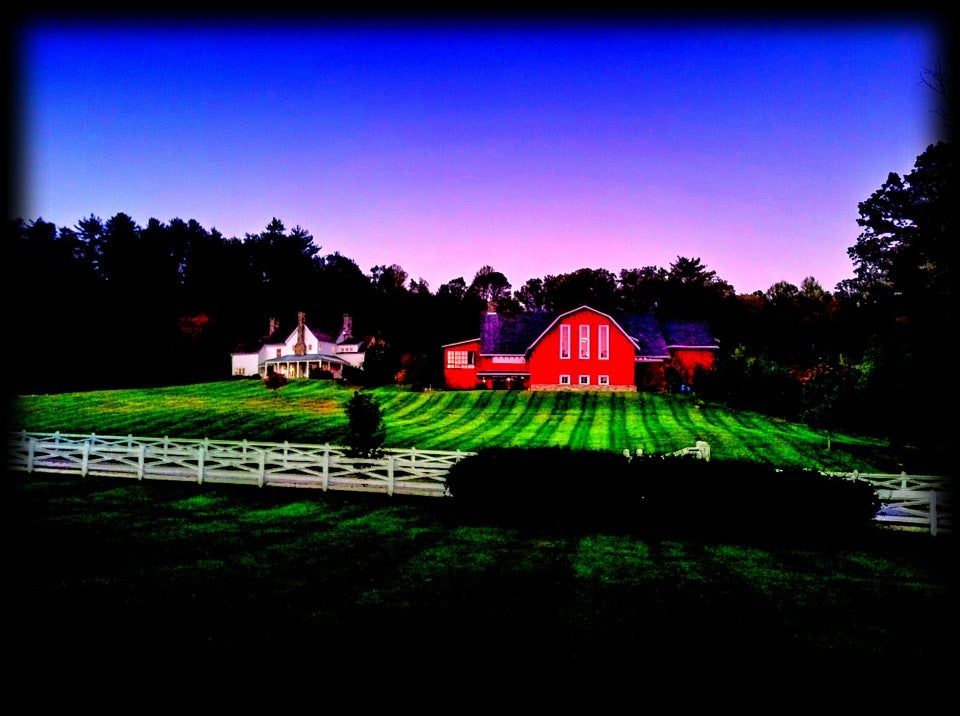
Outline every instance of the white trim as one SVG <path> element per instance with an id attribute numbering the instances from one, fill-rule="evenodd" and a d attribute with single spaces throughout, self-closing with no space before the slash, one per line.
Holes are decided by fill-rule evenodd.
<path id="1" fill-rule="evenodd" d="M 479 342 L 480 338 L 476 338 L 472 339 L 469 339 L 452 343 L 442 345 L 441 348 L 445 348 L 452 347 L 475 342 Z"/>
<path id="2" fill-rule="evenodd" d="M 578 385 L 590 385 L 590 376 L 587 374 L 582 374 L 578 376 Z"/>
<path id="3" fill-rule="evenodd" d="M 571 385 L 571 376 L 568 374 L 561 374 L 559 377 L 559 385 Z"/>

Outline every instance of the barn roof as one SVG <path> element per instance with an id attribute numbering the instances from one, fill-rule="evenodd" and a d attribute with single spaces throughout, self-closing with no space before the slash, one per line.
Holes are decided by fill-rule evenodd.
<path id="1" fill-rule="evenodd" d="M 669 320 L 662 323 L 663 334 L 667 345 L 671 347 L 705 348 L 716 349 L 717 344 L 708 324 L 702 321 L 691 321 Z"/>
<path id="2" fill-rule="evenodd" d="M 707 323 L 702 321 L 671 320 L 661 322 L 651 312 L 638 314 L 618 315 L 601 314 L 613 320 L 638 347 L 638 355 L 648 358 L 670 359 L 669 347 L 717 348 L 716 342 Z M 553 325 L 572 313 L 585 309 L 598 313 L 602 313 L 585 305 L 556 315 L 540 311 L 523 313 L 510 316 L 490 311 L 482 314 L 480 336 L 480 353 L 484 355 L 521 355 L 526 353 Z M 470 339 L 444 345 L 449 347 L 478 339 Z"/>
<path id="3" fill-rule="evenodd" d="M 480 347 L 480 354 L 506 354 L 523 355 L 536 339 L 552 323 L 552 317 L 544 312 L 527 312 L 509 318 L 491 311 L 483 315 L 481 326 Z"/>
<path id="4" fill-rule="evenodd" d="M 623 317 L 621 324 L 624 329 L 634 340 L 640 349 L 639 354 L 645 357 L 666 359 L 670 357 L 664 337 L 659 323 L 652 314 L 632 314 Z"/>

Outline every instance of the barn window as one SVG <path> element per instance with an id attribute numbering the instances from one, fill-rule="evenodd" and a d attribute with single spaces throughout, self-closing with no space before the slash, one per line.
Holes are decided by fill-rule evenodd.
<path id="1" fill-rule="evenodd" d="M 579 357 L 582 359 L 589 359 L 590 355 L 590 340 L 589 336 L 590 332 L 590 325 L 579 325 Z"/>
<path id="2" fill-rule="evenodd" d="M 598 378 L 598 384 L 601 385 L 605 385 L 603 386 L 609 385 L 609 376 L 607 375 L 599 375 Z"/>
<path id="3" fill-rule="evenodd" d="M 606 324 L 598 326 L 598 359 L 605 360 L 609 359 L 609 325 Z"/>
<path id="4" fill-rule="evenodd" d="M 559 385 L 570 385 L 571 381 L 571 376 L 568 374 L 564 374 L 559 376 Z"/>
<path id="5" fill-rule="evenodd" d="M 471 368 L 475 363 L 476 354 L 474 351 L 462 350 L 451 350 L 447 352 L 447 368 Z"/>
<path id="6" fill-rule="evenodd" d="M 582 385 L 588 385 L 590 384 L 590 380 L 589 375 L 580 375 L 579 378 L 579 384 Z"/>
<path id="7" fill-rule="evenodd" d="M 571 338 L 570 327 L 567 323 L 560 326 L 560 359 L 569 359 L 571 354 L 570 348 Z"/>

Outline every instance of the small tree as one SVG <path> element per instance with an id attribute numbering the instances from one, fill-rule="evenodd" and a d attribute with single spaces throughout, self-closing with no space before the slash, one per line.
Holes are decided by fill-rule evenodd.
<path id="1" fill-rule="evenodd" d="M 853 389 L 854 377 L 853 372 L 841 362 L 836 364 L 821 363 L 811 369 L 802 372 L 797 376 L 802 386 L 801 399 L 802 403 L 801 418 L 810 426 L 824 431 L 826 435 L 826 450 L 831 450 L 833 434 L 845 423 L 844 412 L 850 401 L 850 395 Z"/>
<path id="2" fill-rule="evenodd" d="M 376 400 L 368 395 L 359 391 L 355 391 L 353 396 L 348 402 L 346 408 L 349 423 L 347 440 L 350 456 L 370 458 L 379 456 L 385 439 L 385 433 L 382 410 Z"/>

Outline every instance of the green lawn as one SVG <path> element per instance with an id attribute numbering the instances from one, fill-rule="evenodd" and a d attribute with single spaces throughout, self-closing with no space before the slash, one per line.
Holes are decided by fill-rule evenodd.
<path id="1" fill-rule="evenodd" d="M 8 696 L 40 705 L 56 697 L 127 713 L 134 703 L 231 709 L 344 706 L 363 711 L 379 707 L 437 712 L 587 709 L 591 712 L 720 709 L 741 713 L 836 707 L 860 710 L 938 705 L 951 684 L 957 633 L 953 537 L 883 531 L 831 545 L 664 538 L 603 530 L 524 530 L 462 518 L 448 500 L 290 489 L 12 473 L 7 475 L 7 601 Z M 386 388 L 370 391 L 384 408 L 389 446 L 474 450 L 487 445 L 546 445 L 667 452 L 707 439 L 717 458 L 741 458 L 825 469 L 884 471 L 920 458 L 866 437 L 836 436 L 828 453 L 823 437 L 805 427 L 673 396 L 618 393 L 428 392 Z M 344 438 L 350 389 L 317 382 L 293 383 L 273 394 L 256 381 L 231 381 L 207 385 L 21 397 L 11 407 L 11 428 L 36 431 L 340 443 Z"/>
<path id="2" fill-rule="evenodd" d="M 942 467 L 936 455 L 903 447 L 893 448 L 883 440 L 862 436 L 836 434 L 828 452 L 824 435 L 802 424 L 791 423 L 750 412 L 731 410 L 686 396 L 641 393 L 477 391 L 436 391 L 417 393 L 401 388 L 391 387 L 369 390 L 384 410 L 387 446 L 471 451 L 486 446 L 568 446 L 574 449 L 628 450 L 659 454 L 690 446 L 698 439 L 706 440 L 717 459 L 745 459 L 783 466 L 842 471 L 923 473 Z M 11 405 L 11 428 L 45 432 L 97 433 L 103 435 L 228 439 L 344 444 L 347 425 L 345 407 L 353 389 L 319 381 L 297 381 L 272 393 L 258 381 L 228 381 L 215 383 L 143 390 L 122 390 L 38 396 L 19 396 Z"/>
<path id="3" fill-rule="evenodd" d="M 52 690 L 80 678 L 103 705 L 137 683 L 141 700 L 177 693 L 194 683 L 215 691 L 220 707 L 230 698 L 361 698 L 360 709 L 374 693 L 423 709 L 450 688 L 446 709 L 487 706 L 559 707 L 583 698 L 602 713 L 642 690 L 647 705 L 683 707 L 735 702 L 737 712 L 828 704 L 862 708 L 928 704 L 949 688 L 956 633 L 952 539 L 905 533 L 883 533 L 863 541 L 826 546 L 755 544 L 653 538 L 598 530 L 559 532 L 518 529 L 460 520 L 446 501 L 242 486 L 147 482 L 20 473 L 8 477 L 9 543 L 6 647 L 15 660 L 7 672 L 28 679 L 41 673 Z"/>

